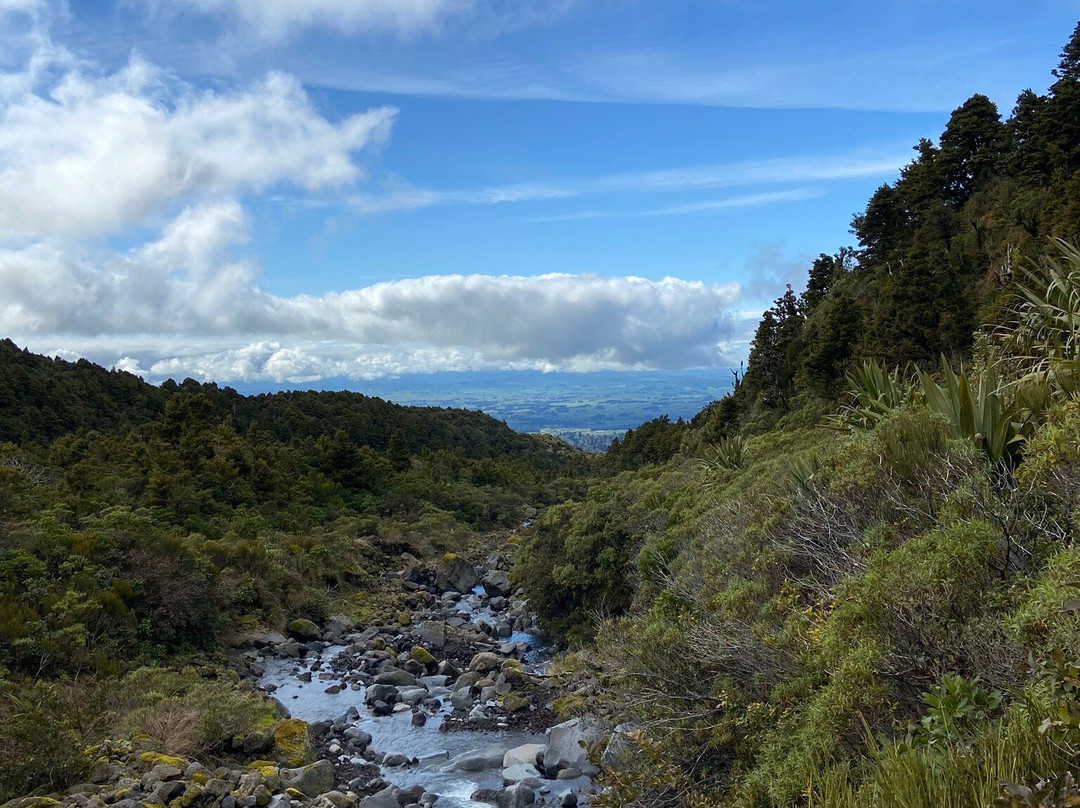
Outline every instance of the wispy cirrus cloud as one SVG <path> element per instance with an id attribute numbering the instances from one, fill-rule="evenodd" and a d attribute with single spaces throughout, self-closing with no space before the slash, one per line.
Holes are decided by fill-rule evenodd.
<path id="1" fill-rule="evenodd" d="M 145 0 L 152 10 L 185 11 L 217 16 L 233 22 L 238 33 L 246 33 L 271 43 L 277 43 L 309 28 L 319 28 L 344 33 L 390 33 L 405 36 L 438 33 L 449 21 L 467 22 L 474 32 L 499 33 L 545 23 L 564 14 L 577 4 L 578 0 Z M 27 2 L 31 0 L 6 0 L 10 2 Z"/>
<path id="2" fill-rule="evenodd" d="M 910 160 L 907 148 L 872 154 L 823 155 L 736 162 L 718 165 L 623 173 L 595 177 L 494 186 L 471 190 L 439 190 L 419 188 L 399 183 L 378 191 L 368 191 L 351 195 L 349 203 L 354 212 L 365 215 L 412 210 L 441 205 L 494 205 L 617 194 L 642 194 L 712 190 L 737 187 L 834 181 L 877 176 L 891 177 Z M 643 215 L 666 215 L 810 198 L 806 189 L 796 188 L 693 205 L 671 207 Z"/>

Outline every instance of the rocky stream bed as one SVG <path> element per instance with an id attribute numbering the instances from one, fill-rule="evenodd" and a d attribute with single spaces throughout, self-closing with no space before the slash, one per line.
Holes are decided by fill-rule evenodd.
<path id="1" fill-rule="evenodd" d="M 107 808 L 398 808 L 555 805 L 587 805 L 596 788 L 591 779 L 598 771 L 587 753 L 614 744 L 611 733 L 583 718 L 560 723 L 551 703 L 559 694 L 545 674 L 550 649 L 521 595 L 510 590 L 507 558 L 495 552 L 481 565 L 450 554 L 431 566 L 413 565 L 399 573 L 408 606 L 392 622 L 359 627 L 343 616 L 331 617 L 322 627 L 303 619 L 291 622 L 286 633 L 260 632 L 229 653 L 233 668 L 265 693 L 281 720 L 261 735 L 236 740 L 251 761 L 242 767 L 209 769 L 196 762 L 161 754 L 128 741 L 103 744 L 90 780 L 57 797 L 30 797 L 13 801 L 3 808 Z"/>

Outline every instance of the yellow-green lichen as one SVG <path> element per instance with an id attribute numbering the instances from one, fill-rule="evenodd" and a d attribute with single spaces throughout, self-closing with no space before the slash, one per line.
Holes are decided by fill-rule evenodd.
<path id="1" fill-rule="evenodd" d="M 311 743 L 309 727 L 307 723 L 298 719 L 284 719 L 277 727 L 274 732 L 274 741 L 278 758 L 291 768 L 300 767 L 312 761 Z"/>

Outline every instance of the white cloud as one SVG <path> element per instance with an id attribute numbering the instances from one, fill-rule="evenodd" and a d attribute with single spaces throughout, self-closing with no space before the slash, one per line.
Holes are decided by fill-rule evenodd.
<path id="1" fill-rule="evenodd" d="M 122 231 L 182 200 L 263 190 L 278 183 L 288 183 L 309 191 L 352 184 L 364 176 L 354 157 L 358 151 L 381 143 L 387 137 L 397 111 L 387 108 L 374 109 L 333 123 L 318 113 L 296 78 L 275 72 L 245 89 L 227 93 L 196 90 L 135 54 L 123 69 L 105 76 L 75 65 L 67 52 L 50 45 L 16 73 L 0 74 L 0 237 L 33 239 L 51 236 L 83 237 Z"/>
<path id="2" fill-rule="evenodd" d="M 462 20 L 481 33 L 495 33 L 543 23 L 566 12 L 578 0 L 146 0 L 155 8 L 165 5 L 206 14 L 224 15 L 239 21 L 246 30 L 265 40 L 274 41 L 285 39 L 303 29 L 317 27 L 346 32 L 390 32 L 406 36 L 439 31 L 448 20 Z"/>
<path id="3" fill-rule="evenodd" d="M 736 336 L 729 312 L 741 298 L 738 285 L 710 285 L 671 278 L 655 281 L 631 277 L 553 274 L 534 276 L 443 275 L 396 281 L 320 296 L 278 297 L 260 290 L 256 265 L 231 258 L 231 247 L 247 239 L 244 212 L 236 202 L 225 200 L 186 209 L 163 229 L 160 239 L 104 261 L 44 244 L 0 250 L 0 333 L 69 350 L 87 349 L 102 339 L 113 340 L 118 349 L 112 360 L 155 376 L 201 373 L 227 379 L 308 379 L 323 375 L 370 376 L 412 370 L 499 366 L 582 369 L 600 367 L 675 367 L 716 364 L 721 360 L 719 344 Z"/>

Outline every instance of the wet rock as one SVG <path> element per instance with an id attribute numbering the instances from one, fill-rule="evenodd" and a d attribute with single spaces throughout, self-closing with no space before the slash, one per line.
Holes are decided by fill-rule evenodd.
<path id="1" fill-rule="evenodd" d="M 399 687 L 404 686 L 413 686 L 417 684 L 416 676 L 402 669 L 393 667 L 389 667 L 375 677 L 374 684 L 380 684 L 391 685 Z"/>
<path id="2" fill-rule="evenodd" d="M 600 739 L 601 733 L 598 725 L 585 719 L 577 718 L 560 724 L 549 729 L 547 734 L 548 742 L 544 760 L 544 770 L 547 777 L 554 780 L 563 769 L 576 768 L 590 775 L 598 773 L 596 767 L 588 761 L 585 746 L 594 743 Z"/>
<path id="3" fill-rule="evenodd" d="M 501 767 L 504 751 L 501 746 L 491 746 L 482 751 L 466 753 L 453 759 L 446 767 L 446 771 L 477 772 Z"/>
<path id="4" fill-rule="evenodd" d="M 358 808 L 401 808 L 400 804 L 394 796 L 389 788 L 387 788 L 371 796 L 367 797 L 360 801 Z"/>
<path id="5" fill-rule="evenodd" d="M 546 750 L 544 744 L 525 744 L 506 751 L 503 758 L 502 765 L 506 768 L 517 765 L 536 765 L 538 760 L 538 755 Z"/>
<path id="6" fill-rule="evenodd" d="M 520 783 L 508 787 L 499 792 L 496 804 L 501 808 L 523 808 L 535 804 L 535 794 L 532 788 Z"/>

